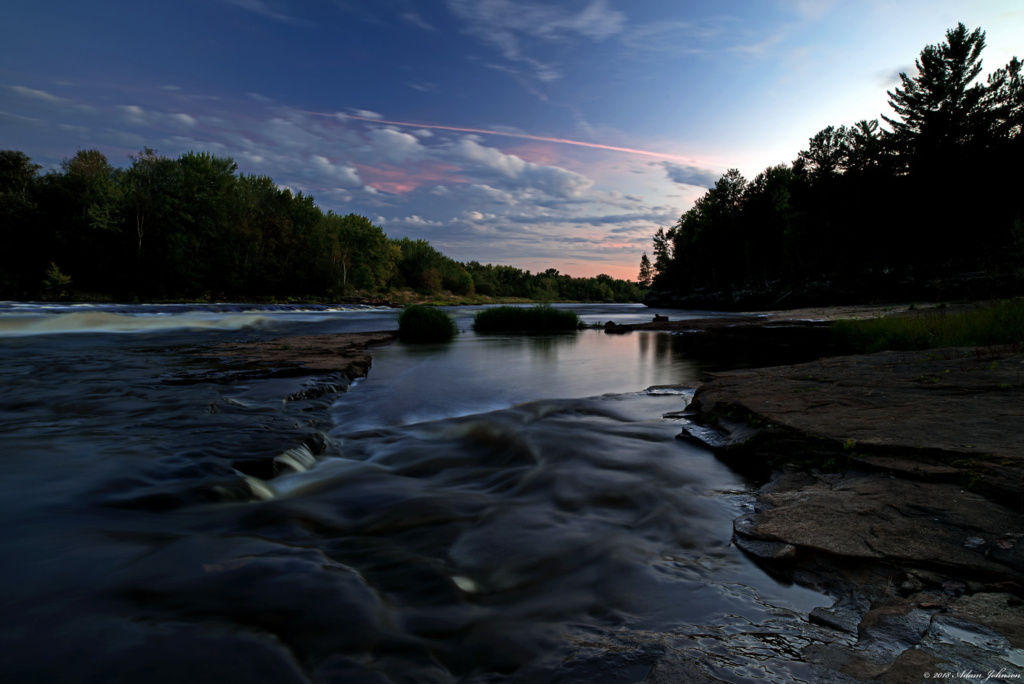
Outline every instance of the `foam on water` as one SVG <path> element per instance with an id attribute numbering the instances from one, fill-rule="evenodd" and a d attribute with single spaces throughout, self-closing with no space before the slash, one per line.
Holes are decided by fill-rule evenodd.
<path id="1" fill-rule="evenodd" d="M 53 314 L 37 314 L 24 316 L 10 315 L 0 317 L 0 337 L 7 337 L 77 333 L 141 333 L 188 329 L 242 330 L 269 326 L 273 319 L 267 316 L 250 314 L 214 315 L 200 313 L 180 315 L 138 314 L 126 314 L 94 311 L 88 312 Z"/>

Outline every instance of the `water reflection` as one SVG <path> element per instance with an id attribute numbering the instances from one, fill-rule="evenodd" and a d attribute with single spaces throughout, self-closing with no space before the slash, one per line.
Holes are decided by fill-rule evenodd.
<path id="1" fill-rule="evenodd" d="M 675 336 L 659 333 L 638 332 L 628 335 L 607 335 L 596 329 L 577 333 L 543 336 L 462 334 L 452 344 L 416 345 L 397 344 L 374 351 L 375 365 L 369 377 L 359 383 L 359 392 L 341 396 L 333 409 L 338 431 L 404 424 L 506 408 L 531 399 L 588 397 L 611 392 L 636 392 L 651 386 L 678 384 L 694 387 L 700 378 L 700 365 L 677 349 Z"/>

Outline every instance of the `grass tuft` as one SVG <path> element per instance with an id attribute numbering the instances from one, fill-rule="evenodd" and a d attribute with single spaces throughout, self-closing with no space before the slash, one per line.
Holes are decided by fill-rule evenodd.
<path id="1" fill-rule="evenodd" d="M 833 325 L 835 340 L 841 349 L 855 353 L 871 353 L 888 350 L 903 351 L 950 347 L 961 347 L 995 345 L 1024 345 L 1024 297 L 992 303 L 976 308 L 952 312 L 944 308 L 914 315 L 896 316 L 857 320 L 837 320 Z"/>
<path id="2" fill-rule="evenodd" d="M 437 342 L 451 340 L 458 332 L 457 326 L 447 312 L 433 307 L 421 305 L 413 305 L 405 308 L 399 316 L 399 340 L 411 342 Z"/>
<path id="3" fill-rule="evenodd" d="M 577 314 L 571 311 L 556 309 L 548 305 L 540 305 L 531 307 L 502 306 L 485 309 L 475 315 L 473 327 L 478 332 L 544 332 L 571 331 L 579 329 L 582 324 Z"/>

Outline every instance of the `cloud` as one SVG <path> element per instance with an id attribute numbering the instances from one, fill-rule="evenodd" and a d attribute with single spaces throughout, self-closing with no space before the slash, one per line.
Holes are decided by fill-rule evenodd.
<path id="1" fill-rule="evenodd" d="M 760 41 L 755 43 L 739 44 L 729 47 L 726 51 L 756 56 L 760 56 L 765 54 L 774 46 L 778 44 L 784 39 L 784 35 L 780 33 L 776 33 L 767 37 Z"/>
<path id="2" fill-rule="evenodd" d="M 578 173 L 558 167 L 542 165 L 528 162 L 517 156 L 504 153 L 494 148 L 485 146 L 470 137 L 465 137 L 449 147 L 449 158 L 458 164 L 465 165 L 490 178 L 498 184 L 516 188 L 534 188 L 554 197 L 571 198 L 576 197 L 593 186 L 593 181 Z"/>
<path id="3" fill-rule="evenodd" d="M 546 4 L 512 0 L 448 0 L 449 10 L 464 22 L 466 32 L 499 50 L 505 59 L 528 64 L 533 70 L 536 77 L 543 81 L 552 81 L 560 76 L 557 68 L 528 54 L 526 44 L 540 41 L 546 43 L 582 38 L 593 41 L 602 41 L 619 33 L 625 28 L 626 18 L 624 14 L 609 7 L 607 0 L 593 0 L 578 11 L 570 11 L 563 7 Z"/>
<path id="4" fill-rule="evenodd" d="M 409 11 L 399 15 L 401 19 L 421 29 L 432 32 L 436 32 L 436 28 L 426 21 L 422 16 L 415 12 Z"/>
<path id="5" fill-rule="evenodd" d="M 662 162 L 661 165 L 665 170 L 669 179 L 676 183 L 707 188 L 713 187 L 720 175 L 712 171 L 692 166 L 687 166 L 676 164 L 669 162 Z"/>
<path id="6" fill-rule="evenodd" d="M 361 187 L 363 183 L 354 167 L 341 164 L 335 164 L 325 157 L 320 155 L 313 155 L 311 158 L 315 169 L 333 181 L 341 184 L 342 186 L 352 188 Z"/>
<path id="7" fill-rule="evenodd" d="M 548 215 L 543 218 L 545 223 L 556 224 L 572 224 L 598 226 L 617 225 L 628 223 L 643 222 L 644 224 L 663 223 L 673 220 L 674 216 L 663 209 L 660 210 L 634 213 L 591 216 L 564 216 L 560 217 Z M 536 216 L 522 216 L 508 217 L 512 221 L 524 223 L 534 223 L 538 220 Z M 611 233 L 625 233 L 637 230 L 637 226 L 628 226 L 610 230 Z M 647 230 L 646 226 L 641 230 Z"/>
<path id="8" fill-rule="evenodd" d="M 41 119 L 23 116 L 10 113 L 4 111 L 0 111 L 0 123 L 7 125 L 26 127 L 36 128 L 45 126 L 45 122 Z"/>
<path id="9" fill-rule="evenodd" d="M 835 0 L 784 0 L 783 5 L 788 7 L 801 18 L 807 20 L 816 21 L 824 18 L 836 4 Z"/>
<path id="10" fill-rule="evenodd" d="M 395 217 L 381 221 L 381 223 L 385 223 L 390 226 L 395 224 L 407 226 L 422 227 L 438 227 L 446 225 L 440 221 L 427 219 L 415 214 L 404 217 Z"/>
<path id="11" fill-rule="evenodd" d="M 169 114 L 168 119 L 180 126 L 186 128 L 193 128 L 198 125 L 198 121 L 190 115 L 183 113 Z"/>
<path id="12" fill-rule="evenodd" d="M 406 195 L 414 192 L 422 186 L 439 182 L 456 183 L 463 183 L 467 180 L 456 172 L 460 171 L 457 166 L 432 159 L 425 158 L 415 162 L 394 165 L 381 163 L 380 159 L 381 153 L 371 148 L 365 151 L 365 156 L 373 160 L 358 165 L 362 177 L 366 179 L 367 185 L 378 191 L 394 195 Z"/>
<path id="13" fill-rule="evenodd" d="M 906 74 L 912 78 L 917 75 L 917 69 L 916 65 L 907 65 L 895 69 L 876 72 L 875 77 L 875 82 L 881 87 L 887 90 L 903 85 L 901 75 Z"/>
<path id="14" fill-rule="evenodd" d="M 145 110 L 136 105 L 123 105 L 118 108 L 121 110 L 126 121 L 132 124 L 139 125 L 147 125 L 150 121 Z"/>
<path id="15" fill-rule="evenodd" d="M 517 42 L 519 37 L 527 36 L 554 39 L 576 34 L 594 40 L 603 40 L 620 32 L 625 24 L 625 14 L 609 8 L 607 0 L 594 0 L 577 13 L 546 3 L 535 3 L 512 0 L 493 0 L 482 2 L 478 0 L 449 0 L 449 8 L 458 16 L 470 24 L 470 30 L 485 39 L 493 40 L 498 43 Z M 491 35 L 480 35 L 485 30 Z"/>
<path id="16" fill-rule="evenodd" d="M 180 131 L 188 131 L 196 128 L 199 123 L 198 118 L 186 113 L 168 113 L 143 109 L 137 105 L 121 105 L 117 107 L 124 121 L 132 125 L 141 127 L 164 126 L 176 129 Z"/>
<path id="17" fill-rule="evenodd" d="M 223 2 L 277 21 L 281 21 L 287 23 L 297 23 L 293 18 L 275 9 L 268 3 L 263 0 L 223 0 Z"/>
<path id="18" fill-rule="evenodd" d="M 486 184 L 475 183 L 465 186 L 465 194 L 474 200 L 492 203 L 496 204 L 511 205 L 515 203 L 515 196 L 510 192 L 492 187 Z"/>
<path id="19" fill-rule="evenodd" d="M 296 150 L 313 150 L 320 146 L 322 138 L 302 123 L 299 117 L 284 118 L 279 116 L 271 119 L 260 127 L 260 131 L 265 138 L 277 145 L 287 149 Z"/>
<path id="20" fill-rule="evenodd" d="M 38 101 L 55 104 L 68 102 L 67 99 L 59 97 L 47 92 L 22 86 L 8 86 L 9 89 L 25 98 Z"/>
<path id="21" fill-rule="evenodd" d="M 376 153 L 388 160 L 396 163 L 418 158 L 423 155 L 424 149 L 416 136 L 389 128 L 379 128 L 371 131 L 369 135 L 371 145 Z"/>
<path id="22" fill-rule="evenodd" d="M 368 119 L 378 120 L 384 117 L 380 114 L 371 110 L 357 109 L 352 109 L 351 112 L 356 116 L 361 118 Z"/>

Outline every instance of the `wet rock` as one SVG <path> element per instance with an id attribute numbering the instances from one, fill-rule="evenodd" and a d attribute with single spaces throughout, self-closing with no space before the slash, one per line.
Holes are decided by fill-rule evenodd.
<path id="1" fill-rule="evenodd" d="M 851 634 L 856 634 L 857 627 L 857 623 L 841 615 L 835 615 L 828 609 L 819 607 L 812 610 L 809 614 L 808 618 L 812 623 L 817 624 Z"/>
<path id="2" fill-rule="evenodd" d="M 947 609 L 950 614 L 961 619 L 984 625 L 1006 637 L 1012 647 L 1018 649 L 1024 649 L 1024 607 L 1019 602 L 1013 603 L 1014 595 L 1003 592 L 981 592 L 957 598 Z"/>
<path id="3" fill-rule="evenodd" d="M 283 366 L 302 369 L 308 373 L 338 373 L 349 380 L 365 376 L 369 369 L 372 360 L 367 348 L 393 343 L 397 338 L 397 331 L 383 331 L 379 332 L 297 336 L 265 341 L 246 342 L 220 346 L 212 350 L 203 350 L 197 355 L 237 361 L 258 368 L 278 368 Z"/>
<path id="4" fill-rule="evenodd" d="M 811 622 L 843 632 L 854 634 L 858 634 L 858 626 L 862 617 L 871 605 L 867 599 L 859 595 L 850 595 L 837 601 L 829 608 L 819 607 L 812 610 L 808 617 Z"/>
<path id="5" fill-rule="evenodd" d="M 707 675 L 698 664 L 677 654 L 670 653 L 660 659 L 652 666 L 646 679 L 640 680 L 645 684 L 676 684 L 683 682 L 698 684 L 709 684 L 720 681 Z"/>
<path id="6" fill-rule="evenodd" d="M 922 581 L 915 577 L 911 576 L 900 584 L 900 593 L 905 596 L 908 596 L 919 593 L 925 587 Z"/>
<path id="7" fill-rule="evenodd" d="M 916 607 L 908 600 L 896 597 L 878 600 L 862 618 L 857 629 L 861 646 L 866 649 L 897 654 L 919 643 L 931 626 L 932 612 Z"/>
<path id="8" fill-rule="evenodd" d="M 1018 418 L 1024 411 L 1024 392 L 1016 392 L 1024 356 L 999 348 L 981 348 L 899 352 L 831 358 L 798 365 L 716 373 L 696 393 L 693 404 L 705 426 L 721 420 L 741 421 L 758 430 L 754 436 L 727 425 L 724 432 L 746 436 L 742 446 L 736 438 L 718 449 L 742 447 L 747 451 L 732 458 L 786 461 L 810 450 L 821 452 L 819 461 L 829 453 L 836 463 L 934 483 L 955 481 L 1019 511 L 1024 503 L 1024 424 Z"/>
<path id="9" fill-rule="evenodd" d="M 292 402 L 316 400 L 326 396 L 345 392 L 349 389 L 351 382 L 348 378 L 340 374 L 335 374 L 325 378 L 321 378 L 308 383 L 306 387 L 299 391 L 288 395 L 284 400 Z"/>
<path id="10" fill-rule="evenodd" d="M 897 477 L 929 482 L 958 482 L 964 475 L 964 469 L 955 467 L 889 456 L 882 456 L 858 455 L 847 458 L 850 466 L 869 472 L 878 472 Z"/>
<path id="11" fill-rule="evenodd" d="M 990 673 L 1007 672 L 1019 674 L 1024 664 L 1024 650 L 1013 648 L 1008 639 L 1002 634 L 984 624 L 963 619 L 957 615 L 935 615 L 919 647 L 941 656 L 943 663 L 939 670 L 950 672 Z M 1005 678 L 994 677 L 989 681 L 998 681 Z"/>
<path id="12" fill-rule="evenodd" d="M 964 539 L 974 536 L 996 536 L 1005 532 L 1024 532 L 1024 519 L 1006 509 L 950 485 L 914 482 L 866 474 L 851 474 L 831 483 L 820 481 L 785 489 L 786 482 L 775 481 L 771 490 L 759 497 L 766 509 L 740 521 L 736 529 L 751 539 L 790 544 L 800 548 L 846 557 L 895 561 L 925 568 L 950 569 L 1000 581 L 1024 577 L 1024 563 L 1018 553 L 1001 558 L 964 546 Z"/>
<path id="13" fill-rule="evenodd" d="M 794 561 L 797 556 L 797 547 L 788 543 L 755 540 L 738 536 L 735 540 L 736 546 L 748 553 L 766 561 L 783 562 Z"/>

